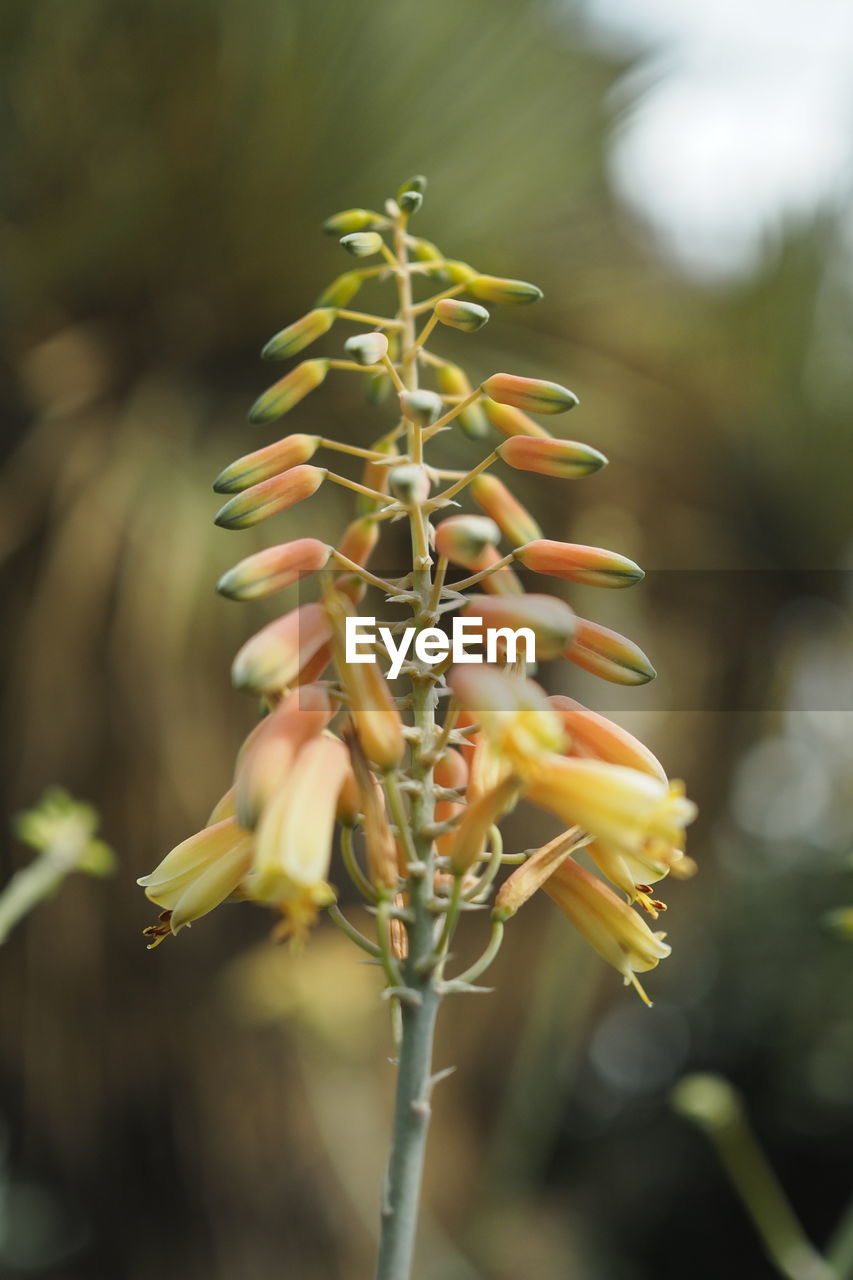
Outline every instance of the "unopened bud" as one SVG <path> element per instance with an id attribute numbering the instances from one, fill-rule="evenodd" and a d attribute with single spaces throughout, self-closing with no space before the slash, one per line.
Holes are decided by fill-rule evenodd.
<path id="1" fill-rule="evenodd" d="M 492 789 L 467 806 L 449 844 L 449 857 L 452 871 L 456 876 L 464 874 L 482 857 L 489 831 L 514 804 L 521 786 L 513 776 L 505 778 Z"/>
<path id="2" fill-rule="evenodd" d="M 291 409 L 324 381 L 328 371 L 328 361 L 323 359 L 313 359 L 302 362 L 260 396 L 251 407 L 248 416 L 250 422 L 260 424 L 280 417 Z"/>
<path id="3" fill-rule="evenodd" d="M 357 737 L 367 759 L 383 772 L 395 768 L 406 750 L 400 715 L 378 661 L 363 663 L 345 662 L 343 641 L 346 617 L 354 616 L 352 603 L 339 593 L 331 591 L 324 600 L 326 613 L 334 633 L 338 674 L 348 696 L 349 711 Z"/>
<path id="4" fill-rule="evenodd" d="M 270 445 L 237 459 L 226 467 L 217 477 L 213 485 L 214 492 L 223 493 L 237 493 L 309 460 L 319 447 L 320 437 L 296 432 Z"/>
<path id="5" fill-rule="evenodd" d="M 345 351 L 358 363 L 367 367 L 379 364 L 388 353 L 388 340 L 384 333 L 378 331 L 353 336 L 347 340 L 344 346 Z"/>
<path id="6" fill-rule="evenodd" d="M 434 392 L 428 390 L 402 391 L 399 396 L 401 411 L 408 419 L 417 424 L 425 427 L 431 425 L 441 414 L 443 407 L 440 397 Z"/>
<path id="7" fill-rule="evenodd" d="M 487 517 L 463 514 L 446 519 L 437 525 L 435 532 L 435 545 L 438 552 L 452 562 L 467 568 L 475 567 L 485 549 L 497 545 L 500 540 L 500 530 L 493 520 Z"/>
<path id="8" fill-rule="evenodd" d="M 331 638 L 331 625 L 321 604 L 312 603 L 299 607 L 268 624 L 246 642 L 239 651 L 232 666 L 232 681 L 235 687 L 243 691 L 259 694 L 279 692 L 293 684 L 301 671 Z"/>
<path id="9" fill-rule="evenodd" d="M 484 326 L 490 318 L 487 310 L 479 305 L 451 298 L 445 298 L 436 303 L 434 310 L 436 315 L 441 323 L 449 327 L 467 332 L 475 332 Z"/>
<path id="10" fill-rule="evenodd" d="M 373 231 L 357 232 L 343 236 L 340 240 L 340 244 L 353 256 L 359 258 L 364 258 L 372 256 L 380 252 L 384 242 L 380 234 Z"/>
<path id="11" fill-rule="evenodd" d="M 255 826 L 267 804 L 281 788 L 300 749 L 305 743 L 322 732 L 332 717 L 333 709 L 327 693 L 319 685 L 293 691 L 280 705 L 257 725 L 244 744 L 238 758 L 235 777 L 235 804 L 238 821 L 242 827 L 250 829 Z"/>
<path id="12" fill-rule="evenodd" d="M 228 529 L 241 529 L 250 527 L 314 494 L 321 485 L 327 474 L 325 469 L 309 465 L 299 465 L 239 493 L 221 508 L 215 517 L 215 524 Z"/>
<path id="13" fill-rule="evenodd" d="M 479 275 L 467 282 L 468 290 L 477 298 L 488 302 L 510 304 L 526 304 L 535 302 L 543 298 L 543 292 L 535 285 L 524 281 L 487 275 Z"/>
<path id="14" fill-rule="evenodd" d="M 413 190 L 402 192 L 398 199 L 398 204 L 401 211 L 410 216 L 419 211 L 423 202 L 423 197 L 421 193 Z"/>
<path id="15" fill-rule="evenodd" d="M 406 506 L 413 507 L 423 504 L 429 496 L 431 486 L 428 475 L 424 467 L 416 464 L 405 464 L 392 469 L 389 479 L 390 492 Z"/>
<path id="16" fill-rule="evenodd" d="M 505 373 L 497 373 L 485 380 L 481 386 L 485 394 L 498 403 L 510 405 L 523 411 L 544 414 L 556 414 L 568 411 L 578 404 L 578 399 L 573 392 L 557 383 Z"/>
<path id="17" fill-rule="evenodd" d="M 397 195 L 398 204 L 405 194 L 409 192 L 414 192 L 422 195 L 426 192 L 428 184 L 427 178 L 422 174 L 416 174 L 405 181 L 398 190 Z"/>
<path id="18" fill-rule="evenodd" d="M 533 633 L 537 660 L 555 658 L 564 652 L 575 630 L 575 614 L 567 604 L 555 597 L 542 594 L 525 594 L 521 596 L 510 595 L 493 596 L 475 595 L 470 597 L 461 615 L 473 620 L 482 620 L 481 634 L 505 630 L 515 633 L 525 628 Z M 474 627 L 469 633 L 474 636 Z"/>
<path id="19" fill-rule="evenodd" d="M 272 337 L 263 348 L 261 354 L 264 359 L 286 359 L 298 353 L 328 331 L 334 323 L 338 312 L 333 308 L 316 308 L 296 322 L 285 328 Z"/>
<path id="20" fill-rule="evenodd" d="M 549 432 L 520 410 L 508 405 L 499 403 L 488 397 L 483 397 L 481 401 L 483 411 L 489 423 L 506 437 L 523 436 L 549 438 Z"/>
<path id="21" fill-rule="evenodd" d="M 366 487 L 383 494 L 388 492 L 390 466 L 367 460 L 362 472 L 361 482 Z M 356 504 L 359 515 L 369 515 L 383 505 L 382 501 L 360 494 Z M 371 446 L 373 451 L 387 456 L 396 456 L 398 452 L 395 442 L 387 436 L 383 436 Z"/>
<path id="22" fill-rule="evenodd" d="M 243 601 L 264 597 L 284 588 L 323 568 L 328 561 L 332 548 L 315 538 L 303 538 L 268 548 L 247 557 L 220 577 L 216 587 L 219 593 L 234 600 Z"/>
<path id="23" fill-rule="evenodd" d="M 572 828 L 540 848 L 515 870 L 502 885 L 496 897 L 492 914 L 492 919 L 504 922 L 514 916 L 520 908 L 545 882 L 562 862 L 576 849 L 582 836 L 578 828 Z"/>
<path id="24" fill-rule="evenodd" d="M 440 262 L 443 258 L 441 251 L 434 243 L 419 237 L 412 237 L 409 242 L 411 254 L 414 259 L 419 262 Z"/>
<path id="25" fill-rule="evenodd" d="M 615 631 L 585 619 L 578 617 L 573 641 L 566 650 L 564 656 L 587 671 L 611 682 L 626 685 L 642 685 L 655 678 L 656 671 L 642 650 L 633 642 Z"/>
<path id="26" fill-rule="evenodd" d="M 467 284 L 472 280 L 476 278 L 478 274 L 474 268 L 469 264 L 459 260 L 445 260 L 442 269 L 443 273 L 454 285 L 463 284 Z"/>
<path id="27" fill-rule="evenodd" d="M 663 766 L 646 746 L 622 727 L 565 695 L 553 695 L 547 701 L 560 718 L 569 743 L 567 753 L 575 756 L 596 758 L 606 762 L 636 769 L 665 781 L 667 776 Z M 583 624 L 578 618 L 578 628 Z"/>
<path id="28" fill-rule="evenodd" d="M 606 457 L 591 446 L 571 441 L 548 438 L 513 436 L 500 445 L 497 451 L 505 463 L 517 469 L 558 478 L 582 478 L 599 470 L 608 464 Z"/>
<path id="29" fill-rule="evenodd" d="M 356 564 L 365 566 L 378 542 L 380 534 L 378 523 L 368 516 L 358 518 L 347 527 L 337 549 L 345 557 Z M 362 601 L 366 591 L 366 584 L 354 574 L 341 576 L 336 582 L 336 589 L 341 591 L 355 603 Z"/>
<path id="30" fill-rule="evenodd" d="M 542 530 L 532 516 L 497 477 L 481 473 L 471 482 L 470 491 L 474 500 L 497 524 L 506 538 L 515 545 L 519 546 L 542 537 Z"/>
<path id="31" fill-rule="evenodd" d="M 364 231 L 376 225 L 383 225 L 385 220 L 380 213 L 365 209 L 355 208 L 340 212 L 327 218 L 323 224 L 323 231 L 327 234 L 339 237 L 356 232 Z"/>
<path id="32" fill-rule="evenodd" d="M 463 398 L 470 396 L 472 389 L 470 382 L 464 370 L 459 366 L 451 362 L 445 362 L 437 367 L 436 376 L 439 389 L 443 395 L 459 396 Z M 481 438 L 488 433 L 488 423 L 478 401 L 464 408 L 454 419 L 469 438 Z"/>
<path id="33" fill-rule="evenodd" d="M 332 281 L 320 296 L 318 300 L 318 308 L 328 307 L 337 308 L 345 307 L 358 293 L 363 282 L 363 277 L 360 271 L 351 271 L 342 274 Z"/>
<path id="34" fill-rule="evenodd" d="M 536 572 L 593 586 L 616 588 L 629 586 L 644 578 L 644 571 L 632 561 L 627 558 L 605 549 L 543 539 L 531 542 L 517 551 L 514 556 L 524 567 Z"/>

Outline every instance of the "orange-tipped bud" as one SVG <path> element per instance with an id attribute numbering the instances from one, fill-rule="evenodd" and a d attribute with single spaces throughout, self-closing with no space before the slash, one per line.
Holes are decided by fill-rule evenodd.
<path id="1" fill-rule="evenodd" d="M 294 898 L 303 906 L 306 894 L 314 907 L 327 904 L 334 896 L 327 885 L 338 796 L 350 769 L 349 754 L 341 741 L 331 735 L 322 735 L 311 740 L 299 751 L 286 783 L 266 808 L 257 829 L 254 866 L 248 885 L 249 892 L 255 900 L 285 908 Z"/>
<path id="2" fill-rule="evenodd" d="M 667 776 L 663 766 L 646 746 L 626 730 L 603 716 L 585 707 L 573 699 L 563 695 L 554 695 L 547 700 L 560 718 L 568 740 L 567 753 L 573 756 L 592 758 L 638 770 L 666 782 Z"/>
<path id="3" fill-rule="evenodd" d="M 479 561 L 486 548 L 493 548 L 500 540 L 500 530 L 493 520 L 487 517 L 470 515 L 457 515 L 444 520 L 435 528 L 435 546 L 437 551 L 453 563 L 469 568 L 479 569 Z"/>
<path id="4" fill-rule="evenodd" d="M 411 463 L 392 468 L 389 478 L 389 490 L 400 502 L 409 507 L 421 506 L 427 499 L 430 492 L 431 484 L 429 475 L 424 467 Z"/>
<path id="5" fill-rule="evenodd" d="M 516 558 L 524 567 L 539 573 L 598 587 L 617 588 L 630 586 L 644 577 L 643 569 L 627 558 L 605 549 L 543 539 L 531 542 L 515 552 Z"/>
<path id="6" fill-rule="evenodd" d="M 221 527 L 234 530 L 251 527 L 313 495 L 321 485 L 327 474 L 325 469 L 309 465 L 300 465 L 253 486 L 238 494 L 223 505 L 215 517 L 215 523 Z"/>
<path id="7" fill-rule="evenodd" d="M 195 834 L 172 849 L 153 872 L 138 880 L 150 900 L 170 913 L 169 926 L 173 933 L 209 912 L 235 892 L 248 873 L 252 859 L 252 842 L 250 834 L 239 827 L 235 818 L 229 817 Z"/>
<path id="8" fill-rule="evenodd" d="M 475 332 L 484 326 L 489 320 L 489 313 L 484 307 L 471 303 L 452 298 L 445 298 L 436 303 L 434 310 L 437 317 L 442 324 L 466 332 Z"/>
<path id="9" fill-rule="evenodd" d="M 570 441 L 538 437 L 514 436 L 499 446 L 497 451 L 505 463 L 516 469 L 559 478 L 580 478 L 596 472 L 608 464 L 605 456 L 590 446 Z"/>
<path id="10" fill-rule="evenodd" d="M 501 304 L 528 304 L 540 300 L 543 296 L 542 290 L 535 285 L 524 281 L 487 275 L 480 275 L 466 282 L 468 291 L 480 300 Z"/>
<path id="11" fill-rule="evenodd" d="M 440 397 L 434 392 L 427 390 L 401 391 L 399 395 L 400 408 L 405 417 L 417 424 L 425 427 L 431 425 L 441 414 L 443 407 Z"/>
<path id="12" fill-rule="evenodd" d="M 487 396 L 499 403 L 509 405 L 524 411 L 545 414 L 555 414 L 567 411 L 578 403 L 577 397 L 568 389 L 556 383 L 504 373 L 496 373 L 482 383 L 482 389 Z"/>
<path id="13" fill-rule="evenodd" d="M 497 894 L 492 914 L 493 919 L 505 922 L 513 916 L 545 882 L 562 862 L 574 852 L 583 842 L 582 832 L 573 827 L 537 850 L 508 877 Z"/>
<path id="14" fill-rule="evenodd" d="M 235 809 L 240 825 L 248 829 L 254 828 L 266 806 L 284 785 L 299 750 L 307 741 L 321 733 L 331 718 L 333 710 L 328 695 L 320 686 L 308 686 L 293 691 L 278 707 L 261 721 L 246 740 L 238 758 L 235 777 Z"/>
<path id="15" fill-rule="evenodd" d="M 480 474 L 470 483 L 470 491 L 474 500 L 481 509 L 495 521 L 508 541 L 519 546 L 542 537 L 542 530 L 533 517 L 498 478 L 485 474 Z"/>
<path id="16" fill-rule="evenodd" d="M 214 492 L 233 493 L 240 492 L 300 464 L 307 462 L 314 454 L 319 446 L 320 437 L 297 433 L 288 436 L 270 445 L 237 459 L 224 469 L 217 477 L 213 485 Z"/>
<path id="17" fill-rule="evenodd" d="M 554 755 L 540 760 L 527 782 L 527 797 L 534 803 L 554 813 L 568 825 L 578 825 L 593 836 L 614 846 L 618 851 L 633 856 L 651 856 L 682 846 L 684 828 L 695 818 L 696 806 L 684 796 L 682 784 L 666 782 L 645 772 L 591 759 L 578 759 Z"/>
<path id="18" fill-rule="evenodd" d="M 349 560 L 361 566 L 366 566 L 379 540 L 380 532 L 378 523 L 368 515 L 358 518 L 347 527 L 338 547 L 339 552 Z M 343 592 L 355 603 L 361 602 L 366 591 L 366 584 L 353 574 L 340 576 L 336 582 L 336 589 Z"/>
<path id="19" fill-rule="evenodd" d="M 642 685 L 655 678 L 657 672 L 639 646 L 619 633 L 594 622 L 579 617 L 573 641 L 566 650 L 564 656 L 587 671 L 611 682 L 626 685 Z"/>
<path id="20" fill-rule="evenodd" d="M 313 603 L 301 606 L 268 624 L 246 642 L 239 651 L 232 666 L 232 681 L 237 689 L 255 694 L 274 693 L 284 690 L 294 683 L 300 672 L 331 638 L 331 627 L 325 611 L 321 605 Z"/>
<path id="21" fill-rule="evenodd" d="M 451 362 L 444 362 L 436 368 L 436 377 L 439 390 L 443 395 L 467 397 L 471 394 L 472 388 L 469 379 L 461 367 Z M 481 438 L 488 432 L 488 424 L 479 402 L 470 404 L 458 414 L 454 420 L 470 438 Z"/>
<path id="22" fill-rule="evenodd" d="M 455 800 L 447 798 L 438 800 L 435 806 L 434 820 L 438 824 L 446 822 L 464 812 L 466 805 L 461 798 L 468 780 L 468 767 L 464 756 L 450 747 L 435 764 L 434 779 L 437 786 L 460 793 L 460 800 Z M 452 831 L 436 839 L 436 845 L 439 855 L 446 857 L 453 839 Z"/>
<path id="23" fill-rule="evenodd" d="M 361 480 L 364 485 L 380 493 L 387 494 L 389 481 L 389 466 L 368 461 L 363 468 Z M 359 515 L 365 516 L 370 514 L 382 506 L 382 501 L 360 494 L 357 503 Z M 382 437 L 372 445 L 372 450 L 390 457 L 398 453 L 395 442 L 386 437 Z"/>
<path id="24" fill-rule="evenodd" d="M 334 308 L 318 308 L 309 312 L 299 320 L 275 334 L 267 343 L 261 353 L 263 359 L 287 359 L 300 352 L 328 331 L 336 321 L 337 313 Z"/>
<path id="25" fill-rule="evenodd" d="M 381 235 L 374 231 L 365 231 L 361 232 L 354 232 L 341 237 L 339 242 L 344 249 L 354 257 L 363 258 L 373 256 L 381 251 L 384 242 Z"/>
<path id="26" fill-rule="evenodd" d="M 446 259 L 443 263 L 441 268 L 442 272 L 452 284 L 465 284 L 476 278 L 478 274 L 475 269 L 463 261 Z"/>
<path id="27" fill-rule="evenodd" d="M 336 667 L 347 696 L 350 714 L 358 741 L 368 761 L 384 772 L 394 769 L 403 757 L 405 746 L 400 715 L 378 661 L 368 662 L 346 662 L 344 643 L 346 617 L 354 617 L 354 610 L 350 601 L 339 593 L 331 591 L 325 599 L 325 609 L 334 633 Z"/>
<path id="28" fill-rule="evenodd" d="M 550 438 L 550 434 L 534 420 L 520 410 L 508 404 L 501 404 L 485 395 L 481 402 L 483 411 L 490 424 L 508 438 L 518 436 Z"/>
<path id="29" fill-rule="evenodd" d="M 519 595 L 524 594 L 524 588 L 518 576 L 506 565 L 485 576 L 479 584 L 485 593 L 499 595 Z M 493 547 L 487 547 L 483 552 L 477 564 L 473 567 L 475 571 L 480 572 L 499 562 L 502 558 Z"/>
<path id="30" fill-rule="evenodd" d="M 371 774 L 358 738 L 353 736 L 349 742 L 354 777 L 360 793 L 362 817 L 369 877 L 375 888 L 386 893 L 396 891 L 398 882 L 398 854 L 397 847 L 388 819 L 383 788 Z"/>
<path id="31" fill-rule="evenodd" d="M 358 293 L 363 282 L 363 275 L 359 270 L 347 272 L 337 277 L 324 291 L 320 296 L 317 303 L 318 307 L 327 307 L 340 308 L 345 307 Z"/>
<path id="32" fill-rule="evenodd" d="M 384 225 L 386 219 L 379 213 L 371 210 L 360 208 L 353 208 L 336 213 L 325 220 L 322 225 L 322 229 L 326 234 L 340 237 L 344 235 L 366 230 L 377 225 Z"/>
<path id="33" fill-rule="evenodd" d="M 328 361 L 324 359 L 310 359 L 302 362 L 260 396 L 251 407 L 248 416 L 250 422 L 260 424 L 273 420 L 284 415 L 324 381 L 328 371 Z"/>
<path id="34" fill-rule="evenodd" d="M 670 947 L 662 941 L 663 935 L 652 933 L 642 918 L 597 877 L 571 859 L 564 860 L 543 885 L 544 889 L 598 954 L 624 976 L 626 984 L 633 983 L 644 1002 L 650 1003 L 634 974 L 652 969 L 670 953 Z"/>
<path id="35" fill-rule="evenodd" d="M 574 631 L 575 617 L 573 610 L 563 601 L 548 595 L 526 594 L 522 596 L 501 595 L 497 596 L 477 595 L 470 597 L 462 613 L 463 617 L 482 621 L 479 630 L 472 625 L 468 633 L 473 637 L 477 632 L 493 643 L 499 641 L 507 647 L 509 662 L 517 660 L 512 651 L 520 646 L 518 641 L 527 637 L 514 638 L 515 634 L 526 629 L 534 639 L 536 660 L 554 658 L 563 653 Z"/>
<path id="36" fill-rule="evenodd" d="M 505 778 L 495 787 L 468 806 L 453 834 L 449 846 L 450 867 L 455 875 L 464 875 L 483 855 L 490 827 L 496 824 L 514 804 L 519 793 L 519 782 L 511 776 Z"/>
<path id="37" fill-rule="evenodd" d="M 389 345 L 387 337 L 384 333 L 377 331 L 353 336 L 345 342 L 344 349 L 354 360 L 365 367 L 369 367 L 379 364 L 388 353 Z"/>
<path id="38" fill-rule="evenodd" d="M 328 561 L 332 547 L 313 538 L 303 538 L 268 548 L 247 557 L 220 577 L 216 588 L 219 593 L 234 600 L 245 601 L 270 595 L 323 568 Z"/>

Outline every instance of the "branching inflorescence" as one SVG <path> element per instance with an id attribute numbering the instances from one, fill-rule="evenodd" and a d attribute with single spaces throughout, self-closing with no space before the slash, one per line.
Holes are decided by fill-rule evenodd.
<path id="1" fill-rule="evenodd" d="M 147 932 L 153 946 L 230 898 L 252 900 L 279 913 L 278 935 L 301 937 L 322 909 L 380 966 L 401 1016 L 398 1100 L 378 1275 L 407 1276 L 429 1106 L 432 1031 L 438 1002 L 445 993 L 470 990 L 497 954 L 505 924 L 538 888 L 546 892 L 594 948 L 646 997 L 635 974 L 654 968 L 670 949 L 635 907 L 655 918 L 663 908 L 650 887 L 668 874 L 692 870 L 682 844 L 695 808 L 646 747 L 617 725 L 565 696 L 550 696 L 528 676 L 510 633 L 533 634 L 537 660 L 564 657 L 611 682 L 646 683 L 655 672 L 635 643 L 575 613 L 559 596 L 526 591 L 513 565 L 542 576 L 611 588 L 627 587 L 644 576 L 634 562 L 607 550 L 550 540 L 491 468 L 495 465 L 563 480 L 592 475 L 607 461 L 588 445 L 553 437 L 529 415 L 563 414 L 578 403 L 571 390 L 552 382 L 499 372 L 474 387 L 461 367 L 430 351 L 426 342 L 446 327 L 473 333 L 490 318 L 483 303 L 532 303 L 542 296 L 533 284 L 481 274 L 407 230 L 427 184 L 415 177 L 381 213 L 356 208 L 334 216 L 325 225 L 357 259 L 380 258 L 336 278 L 310 313 L 272 338 L 263 355 L 289 360 L 344 320 L 370 329 L 346 340 L 343 358 L 305 358 L 257 400 L 248 417 L 257 424 L 280 419 L 337 369 L 358 374 L 376 404 L 390 391 L 399 399 L 399 421 L 370 448 L 316 435 L 293 433 L 226 466 L 214 488 L 230 496 L 215 519 L 225 528 L 242 529 L 285 510 L 331 482 L 356 492 L 360 511 L 336 546 L 308 536 L 249 555 L 221 578 L 217 589 L 234 600 L 254 600 L 319 574 L 321 599 L 294 608 L 253 635 L 234 659 L 233 683 L 261 699 L 265 714 L 238 753 L 234 785 L 216 806 L 206 827 L 174 849 L 141 884 L 164 913 Z M 371 662 L 346 661 L 348 623 L 369 588 L 409 610 L 417 644 L 399 660 L 401 692 L 382 673 L 388 659 L 378 646 Z M 540 849 L 505 853 L 498 824 L 523 799 L 555 815 L 567 829 Z M 501 641 L 499 662 L 481 666 L 442 658 L 440 623 L 454 612 L 469 621 L 468 635 L 494 633 Z M 491 901 L 492 936 L 481 958 L 464 973 L 448 973 L 451 943 L 461 918 Z M 450 429 L 500 442 L 466 472 L 446 470 L 427 448 Z M 375 917 L 375 936 L 361 934 L 337 907 L 330 869 L 337 825 L 343 869 Z M 412 556 L 403 576 L 384 577 L 367 568 L 387 521 L 408 520 Z M 363 282 L 373 276 L 396 284 L 397 306 L 392 318 L 348 309 Z M 358 481 L 314 461 L 320 451 L 334 451 L 363 465 Z M 417 301 L 413 289 L 423 282 L 441 291 Z M 581 848 L 600 876 L 573 857 Z M 502 870 L 514 868 L 492 898 Z"/>

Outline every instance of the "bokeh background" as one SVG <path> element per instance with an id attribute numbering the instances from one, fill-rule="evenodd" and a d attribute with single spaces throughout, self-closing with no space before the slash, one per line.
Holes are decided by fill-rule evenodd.
<path id="1" fill-rule="evenodd" d="M 6 877 L 27 857 L 10 835 L 11 816 L 56 782 L 97 804 L 120 865 L 108 882 L 73 876 L 0 950 L 0 1272 L 11 1277 L 355 1280 L 369 1275 L 393 1081 L 387 1025 L 372 973 L 333 929 L 321 927 L 302 956 L 270 946 L 264 913 L 228 906 L 150 955 L 140 936 L 152 913 L 133 881 L 204 820 L 255 712 L 227 683 L 231 654 L 265 615 L 218 599 L 211 584 L 253 541 L 214 528 L 210 480 L 227 460 L 261 443 L 244 412 L 269 377 L 256 353 L 349 262 L 318 226 L 336 208 L 377 204 L 413 171 L 431 179 L 418 231 L 484 270 L 536 280 L 547 292 L 537 308 L 504 310 L 463 350 L 476 374 L 506 368 L 565 381 L 582 397 L 571 429 L 611 457 L 609 470 L 582 486 L 532 478 L 519 488 L 554 536 L 614 546 L 650 570 L 630 599 L 571 595 L 578 608 L 633 634 L 662 672 L 653 686 L 614 692 L 571 670 L 550 678 L 643 735 L 702 805 L 690 846 L 701 875 L 667 891 L 673 957 L 651 976 L 649 1012 L 584 948 L 549 902 L 533 902 L 516 921 L 494 974 L 496 994 L 445 1008 L 436 1061 L 461 1068 L 437 1093 L 420 1264 L 422 1280 L 665 1280 L 774 1275 L 706 1142 L 668 1107 L 668 1091 L 687 1070 L 719 1070 L 743 1090 L 755 1127 L 815 1242 L 823 1244 L 846 1207 L 853 1182 L 853 949 L 826 918 L 853 897 L 853 649 L 851 645 L 851 226 L 853 17 L 835 0 L 653 0 L 181 0 L 9 0 L 0 11 L 3 361 L 0 544 L 3 567 L 3 863 Z M 365 444 L 385 419 L 342 377 L 299 408 L 300 430 L 335 425 Z M 277 520 L 281 537 L 343 529 L 349 508 L 336 492 Z M 530 814 L 517 819 L 518 841 L 531 843 Z"/>

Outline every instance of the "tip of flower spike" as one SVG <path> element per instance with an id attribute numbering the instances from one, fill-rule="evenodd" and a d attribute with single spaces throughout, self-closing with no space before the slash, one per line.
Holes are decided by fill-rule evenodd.
<path id="1" fill-rule="evenodd" d="M 380 252 L 384 243 L 381 236 L 377 232 L 367 231 L 363 232 L 357 232 L 343 236 L 339 242 L 344 249 L 353 256 L 359 258 L 370 257 Z"/>
<path id="2" fill-rule="evenodd" d="M 399 399 L 402 412 L 408 419 L 421 426 L 429 426 L 440 416 L 443 406 L 441 399 L 436 393 L 428 390 L 418 390 L 400 392 Z"/>
<path id="3" fill-rule="evenodd" d="M 402 212 L 410 216 L 419 211 L 423 202 L 423 195 L 419 192 L 410 190 L 404 192 L 399 196 L 398 205 Z"/>
<path id="4" fill-rule="evenodd" d="M 398 203 L 407 192 L 414 192 L 421 195 L 425 194 L 428 184 L 427 178 L 422 174 L 416 174 L 405 181 L 398 190 L 397 195 Z"/>

